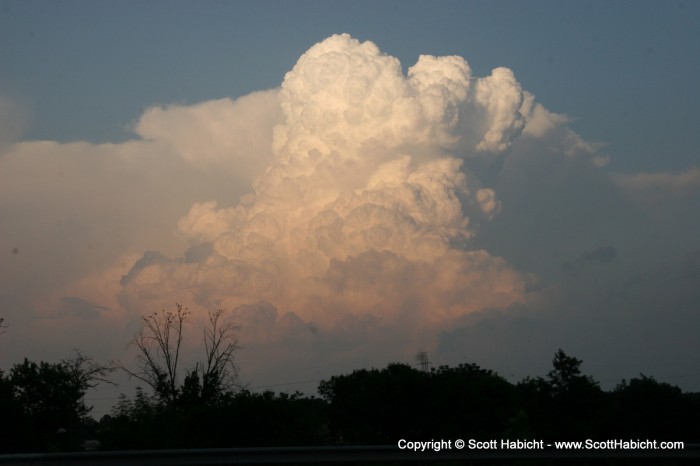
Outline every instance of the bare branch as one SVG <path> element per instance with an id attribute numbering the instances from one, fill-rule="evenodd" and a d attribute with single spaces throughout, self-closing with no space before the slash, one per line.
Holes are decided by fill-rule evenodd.
<path id="1" fill-rule="evenodd" d="M 237 327 L 231 324 L 221 324 L 220 319 L 223 311 L 220 309 L 215 312 L 209 312 L 209 318 L 210 326 L 204 330 L 204 338 L 206 357 L 206 367 L 203 374 L 203 389 L 206 391 L 218 391 L 231 388 L 233 380 L 237 374 L 234 357 L 234 353 L 239 348 L 236 335 Z"/>
<path id="2" fill-rule="evenodd" d="M 181 399 L 207 401 L 214 399 L 225 390 L 232 388 L 236 375 L 236 368 L 234 362 L 234 354 L 238 347 L 235 333 L 237 328 L 230 324 L 222 324 L 220 321 L 223 311 L 219 310 L 209 314 L 209 326 L 204 330 L 205 362 L 201 364 L 197 363 L 192 370 L 186 370 L 183 385 L 179 380 L 180 352 L 183 340 L 183 326 L 188 320 L 190 312 L 177 303 L 175 312 L 162 310 L 142 318 L 142 327 L 132 341 L 137 350 L 136 360 L 139 370 L 133 371 L 120 364 L 121 369 L 133 377 L 147 384 L 161 400 L 169 405 Z"/>
<path id="3" fill-rule="evenodd" d="M 75 350 L 75 357 L 71 359 L 65 359 L 60 362 L 68 369 L 71 374 L 84 390 L 94 388 L 101 383 L 107 383 L 113 385 L 117 385 L 108 377 L 119 368 L 118 363 L 110 362 L 105 364 L 99 363 L 93 359 L 82 354 L 79 350 Z"/>
<path id="4" fill-rule="evenodd" d="M 152 388 L 157 395 L 166 402 L 170 402 L 178 397 L 178 375 L 180 352 L 183 339 L 183 325 L 188 321 L 189 311 L 180 304 L 176 304 L 176 312 L 162 310 L 142 318 L 142 328 L 132 341 L 138 351 L 136 358 L 140 371 L 131 371 L 121 363 L 121 368 L 131 376 L 142 381 Z"/>

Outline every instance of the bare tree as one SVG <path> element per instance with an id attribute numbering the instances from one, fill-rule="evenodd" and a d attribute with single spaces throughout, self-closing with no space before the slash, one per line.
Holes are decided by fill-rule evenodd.
<path id="1" fill-rule="evenodd" d="M 183 336 L 183 327 L 190 312 L 178 303 L 176 312 L 162 310 L 147 316 L 142 317 L 142 327 L 132 341 L 138 352 L 136 356 L 138 371 L 131 371 L 122 365 L 123 369 L 130 375 L 146 383 L 163 402 L 171 403 L 178 395 L 177 376 L 180 352 Z"/>
<path id="2" fill-rule="evenodd" d="M 4 334 L 7 327 L 8 326 L 4 325 L 4 318 L 0 317 L 0 335 Z"/>
<path id="3" fill-rule="evenodd" d="M 225 390 L 232 389 L 236 374 L 234 360 L 235 352 L 238 348 L 235 332 L 237 328 L 231 324 L 225 324 L 220 321 L 223 310 L 209 313 L 209 325 L 204 331 L 205 362 L 196 364 L 193 369 L 185 371 L 184 384 L 180 384 L 179 376 L 184 324 L 188 322 L 190 312 L 180 304 L 176 304 L 176 312 L 162 310 L 142 318 L 142 327 L 132 341 L 138 350 L 136 358 L 138 370 L 134 371 L 120 365 L 128 374 L 142 381 L 152 388 L 156 396 L 168 406 L 185 398 L 209 401 Z"/>
<path id="4" fill-rule="evenodd" d="M 204 341 L 206 356 L 206 366 L 202 374 L 202 398 L 208 400 L 225 390 L 231 390 L 237 375 L 234 356 L 235 351 L 239 348 L 236 335 L 237 327 L 230 323 L 221 323 L 220 319 L 223 312 L 221 309 L 209 313 L 209 327 L 204 329 Z"/>

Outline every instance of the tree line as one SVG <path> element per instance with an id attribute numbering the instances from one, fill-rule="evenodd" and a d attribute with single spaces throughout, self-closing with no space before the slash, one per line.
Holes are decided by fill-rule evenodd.
<path id="1" fill-rule="evenodd" d="M 23 361 L 5 373 L 0 370 L 0 453 L 79 450 L 91 445 L 105 450 L 286 446 L 394 444 L 398 439 L 469 438 L 489 440 L 495 438 L 562 440 L 634 438 L 696 442 L 700 439 L 700 393 L 684 393 L 677 387 L 644 375 L 621 381 L 613 390 L 603 391 L 597 381 L 582 372 L 582 361 L 559 350 L 553 357 L 551 371 L 544 377 L 526 378 L 513 384 L 493 371 L 469 363 L 423 370 L 399 362 L 380 369 L 362 369 L 320 381 L 317 396 L 249 391 L 236 384 L 235 353 L 237 349 L 236 328 L 221 321 L 221 311 L 210 314 L 208 327 L 204 331 L 204 359 L 192 367 L 180 368 L 183 327 L 190 313 L 178 305 L 176 311 L 163 311 L 144 317 L 141 330 L 133 339 L 138 354 L 135 369 L 118 362 L 101 364 L 79 353 L 58 363 Z M 145 385 L 131 397 L 122 395 L 110 413 L 97 420 L 92 418 L 83 398 L 88 390 L 107 380 L 116 369 L 126 371 Z"/>

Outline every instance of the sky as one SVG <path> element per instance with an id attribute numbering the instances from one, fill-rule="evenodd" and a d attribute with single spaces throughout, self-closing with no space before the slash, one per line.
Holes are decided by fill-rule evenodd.
<path id="1" fill-rule="evenodd" d="M 700 149 L 699 116 L 700 6 L 697 2 L 395 1 L 18 2 L 1 0 L 0 15 L 0 312 L 8 327 L 0 339 L 0 369 L 24 359 L 53 360 L 70 357 L 74 348 L 99 360 L 134 361 L 130 342 L 143 315 L 181 303 L 194 313 L 188 332 L 188 357 L 195 358 L 207 312 L 222 308 L 227 321 L 240 326 L 239 375 L 248 388 L 313 391 L 318 380 L 356 368 L 382 367 L 392 361 L 414 364 L 417 352 L 427 351 L 433 364 L 478 363 L 514 381 L 547 373 L 554 352 L 560 348 L 584 361 L 584 369 L 607 387 L 643 373 L 690 390 L 700 390 Z M 120 391 L 129 394 L 134 385 L 122 379 L 118 388 L 104 387 L 91 398 L 105 414 Z"/>

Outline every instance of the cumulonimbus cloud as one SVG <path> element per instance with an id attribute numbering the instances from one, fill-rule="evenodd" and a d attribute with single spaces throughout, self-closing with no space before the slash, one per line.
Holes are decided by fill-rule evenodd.
<path id="1" fill-rule="evenodd" d="M 462 165 L 465 158 L 503 153 L 524 128 L 523 92 L 510 69 L 499 68 L 486 78 L 474 78 L 466 61 L 460 57 L 421 56 L 405 76 L 397 59 L 384 54 L 371 42 L 361 42 L 346 35 L 335 35 L 309 49 L 286 76 L 273 104 L 281 108 L 284 118 L 274 129 L 272 156 L 263 173 L 254 180 L 252 192 L 232 207 L 219 207 L 215 201 L 197 202 L 178 223 L 178 234 L 200 252 L 188 260 L 146 255 L 122 281 L 121 303 L 131 308 L 180 294 L 204 307 L 236 308 L 263 301 L 324 329 L 349 316 L 374 315 L 385 321 L 402 321 L 429 327 L 478 309 L 507 306 L 522 300 L 529 277 L 513 269 L 505 260 L 468 247 L 479 226 L 499 211 L 497 192 L 481 186 L 479 180 Z"/>
<path id="2" fill-rule="evenodd" d="M 297 362 L 308 356 L 337 352 L 330 360 L 383 352 L 394 359 L 434 345 L 440 331 L 467 314 L 490 309 L 503 309 L 528 300 L 528 287 L 535 278 L 477 243 L 483 229 L 504 216 L 498 190 L 475 166 L 519 157 L 518 151 L 546 148 L 548 154 L 598 163 L 596 148 L 566 127 L 567 117 L 547 111 L 522 89 L 511 70 L 499 67 L 484 77 L 475 77 L 464 58 L 422 55 L 404 74 L 398 59 L 384 54 L 372 43 L 337 34 L 315 45 L 303 54 L 278 88 L 238 98 L 148 109 L 133 126 L 138 139 L 116 144 L 25 142 L 8 144 L 0 163 L 0 202 L 28 235 L 8 223 L 0 226 L 0 245 L 22 251 L 12 257 L 17 267 L 1 276 L 18 308 L 39 308 L 49 327 L 70 317 L 69 327 L 83 325 L 95 340 L 127 343 L 141 315 L 182 302 L 199 318 L 220 307 L 241 328 L 241 337 L 250 354 L 274 347 L 278 359 L 294 345 Z M 30 278 L 38 292 L 19 294 Z M 29 184 L 21 173 L 31 173 L 41 183 Z M 48 210 L 49 216 L 23 214 Z M 54 268 L 34 266 L 43 261 Z"/>

